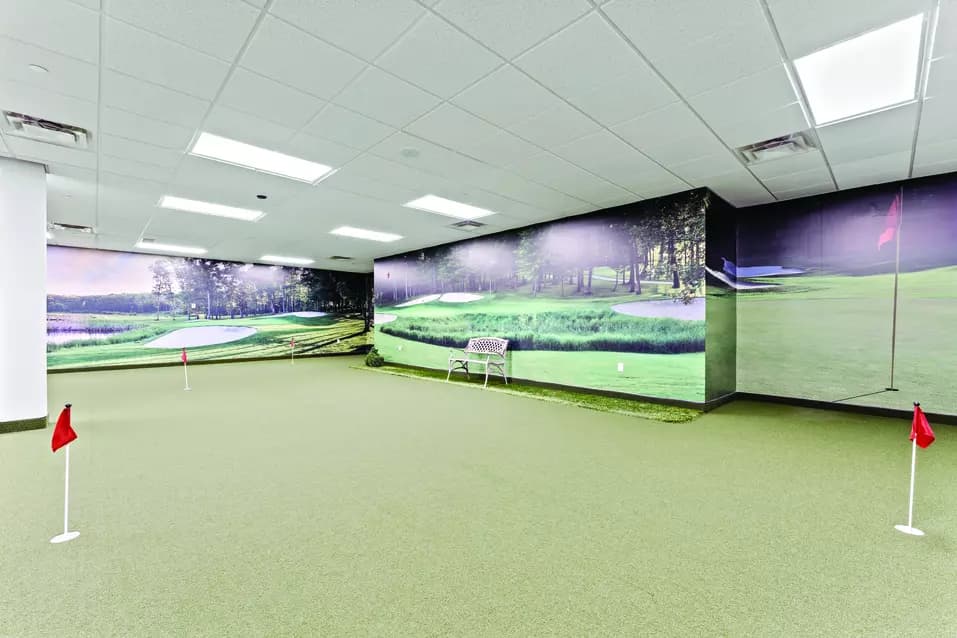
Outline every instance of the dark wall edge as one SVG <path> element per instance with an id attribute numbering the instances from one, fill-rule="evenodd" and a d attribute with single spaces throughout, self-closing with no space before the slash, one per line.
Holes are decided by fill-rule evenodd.
<path id="1" fill-rule="evenodd" d="M 800 407 L 861 414 L 865 415 L 905 419 L 909 421 L 913 415 L 912 411 L 850 404 L 839 403 L 773 395 L 740 392 L 735 394 L 734 399 L 739 400 L 755 401 L 790 405 Z M 957 415 L 952 415 L 927 412 L 926 415 L 931 422 L 952 425 L 957 425 Z"/>

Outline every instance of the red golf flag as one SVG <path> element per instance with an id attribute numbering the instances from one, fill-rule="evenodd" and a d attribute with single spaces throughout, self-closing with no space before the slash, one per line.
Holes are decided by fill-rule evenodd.
<path id="1" fill-rule="evenodd" d="M 898 193 L 893 200 L 886 216 L 885 228 L 879 237 L 878 242 L 878 249 L 880 249 L 884 244 L 893 240 L 898 230 L 900 217 L 900 196 Z"/>
<path id="2" fill-rule="evenodd" d="M 181 360 L 185 365 L 187 363 L 188 359 L 186 348 L 185 347 L 182 349 Z"/>
<path id="3" fill-rule="evenodd" d="M 60 448 L 68 444 L 77 439 L 77 435 L 71 426 L 71 405 L 67 404 L 62 411 L 57 420 L 53 434 L 51 446 L 54 453 Z"/>
<path id="4" fill-rule="evenodd" d="M 290 346 L 293 347 L 295 346 L 295 342 L 294 338 L 291 338 L 290 342 Z"/>
<path id="5" fill-rule="evenodd" d="M 935 441 L 935 436 L 931 427 L 919 405 L 915 405 L 910 440 L 915 441 L 918 446 L 925 449 Z"/>

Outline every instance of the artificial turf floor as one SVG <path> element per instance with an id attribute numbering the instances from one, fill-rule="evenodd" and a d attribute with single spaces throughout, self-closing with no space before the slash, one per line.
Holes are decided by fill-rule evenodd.
<path id="1" fill-rule="evenodd" d="M 190 376 L 193 392 L 184 392 L 178 368 L 51 375 L 51 414 L 71 400 L 79 439 L 72 450 L 72 524 L 83 535 L 65 546 L 47 543 L 61 527 L 63 457 L 49 453 L 50 430 L 0 435 L 0 636 L 850 636 L 953 636 L 957 631 L 957 429 L 937 424 L 938 443 L 919 454 L 915 524 L 928 532 L 922 539 L 901 535 L 892 526 L 905 521 L 909 453 L 908 422 L 754 403 L 732 403 L 689 423 L 666 424 L 527 398 L 352 369 L 356 358 L 196 366 Z"/>

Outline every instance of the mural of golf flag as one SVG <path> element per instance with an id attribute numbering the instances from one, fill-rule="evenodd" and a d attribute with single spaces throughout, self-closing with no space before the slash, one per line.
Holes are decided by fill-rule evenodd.
<path id="1" fill-rule="evenodd" d="M 290 340 L 291 362 L 292 363 L 294 363 L 295 341 L 295 340 L 293 336 Z"/>
<path id="2" fill-rule="evenodd" d="M 184 390 L 187 391 L 191 390 L 188 379 L 188 358 L 187 351 L 185 347 L 183 347 L 181 355 L 181 360 L 184 366 L 184 371 L 185 385 Z"/>
<path id="3" fill-rule="evenodd" d="M 901 195 L 897 194 L 889 207 L 885 222 L 885 228 L 878 239 L 878 250 L 885 244 L 893 240 L 898 233 L 901 215 Z"/>
<path id="4" fill-rule="evenodd" d="M 58 418 L 55 426 L 51 443 L 51 447 L 54 454 L 60 447 L 65 447 L 65 480 L 64 503 L 64 515 L 63 532 L 51 538 L 50 542 L 56 544 L 66 542 L 74 539 L 80 535 L 80 531 L 69 531 L 68 521 L 69 517 L 69 486 L 70 464 L 70 444 L 78 437 L 71 425 L 71 404 L 66 404 Z"/>
<path id="5" fill-rule="evenodd" d="M 913 527 L 913 515 L 914 487 L 916 463 L 916 455 L 917 447 L 927 448 L 934 442 L 935 436 L 931 427 L 920 407 L 920 403 L 915 402 L 910 439 L 912 443 L 912 458 L 909 493 L 908 520 L 907 525 L 895 525 L 895 529 L 904 533 L 917 536 L 923 536 L 925 532 Z"/>

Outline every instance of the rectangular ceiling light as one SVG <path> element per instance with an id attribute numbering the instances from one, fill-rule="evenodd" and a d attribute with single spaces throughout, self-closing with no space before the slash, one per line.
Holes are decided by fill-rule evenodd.
<path id="1" fill-rule="evenodd" d="M 916 97 L 924 14 L 920 14 L 820 50 L 793 61 L 815 121 L 818 126 L 850 118 L 913 101 Z"/>
<path id="2" fill-rule="evenodd" d="M 404 204 L 405 207 L 417 209 L 460 219 L 474 219 L 495 214 L 495 212 L 444 198 L 430 194 Z"/>
<path id="3" fill-rule="evenodd" d="M 168 195 L 163 195 L 158 205 L 163 208 L 195 213 L 222 217 L 239 220 L 253 222 L 257 221 L 265 215 L 264 211 L 236 207 Z"/>
<path id="4" fill-rule="evenodd" d="M 193 155 L 296 180 L 313 184 L 333 172 L 333 168 L 328 166 L 208 133 L 202 131 L 189 153 Z"/>
<path id="5" fill-rule="evenodd" d="M 139 249 L 164 253 L 176 253 L 192 255 L 199 255 L 204 254 L 208 251 L 203 248 L 170 244 L 142 240 L 136 243 L 135 247 Z"/>
<path id="6" fill-rule="evenodd" d="M 315 260 L 307 258 L 294 257 L 271 255 L 262 255 L 261 261 L 273 263 L 296 265 L 305 265 L 312 264 Z"/>
<path id="7" fill-rule="evenodd" d="M 401 235 L 357 228 L 347 226 L 343 226 L 330 231 L 330 233 L 336 235 L 381 242 L 390 242 L 402 239 Z"/>

